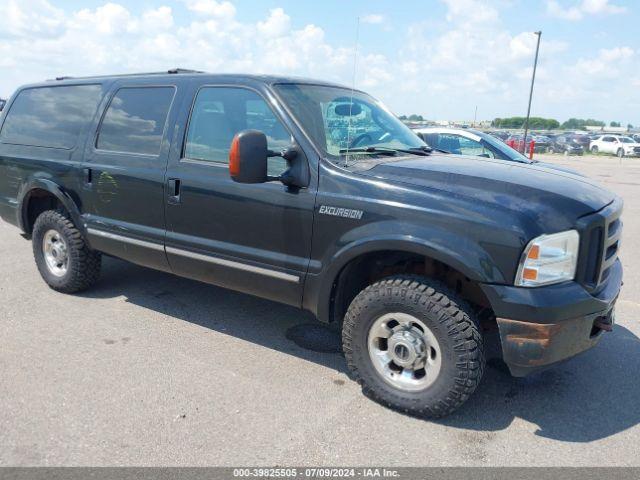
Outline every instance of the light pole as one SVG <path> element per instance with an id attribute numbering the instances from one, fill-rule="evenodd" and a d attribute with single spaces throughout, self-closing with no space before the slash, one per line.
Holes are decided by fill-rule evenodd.
<path id="1" fill-rule="evenodd" d="M 526 152 L 526 143 L 529 124 L 529 120 L 532 100 L 533 91 L 535 79 L 538 57 L 541 35 L 542 31 L 538 31 L 533 33 L 537 36 L 537 43 L 534 61 L 532 77 L 530 91 L 527 114 L 525 121 L 523 141 L 523 154 L 527 153 Z"/>

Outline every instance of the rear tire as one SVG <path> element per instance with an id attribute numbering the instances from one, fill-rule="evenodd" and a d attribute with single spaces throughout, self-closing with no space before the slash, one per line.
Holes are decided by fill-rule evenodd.
<path id="1" fill-rule="evenodd" d="M 348 309 L 343 326 L 343 348 L 349 368 L 367 396 L 382 404 L 409 414 L 431 418 L 443 417 L 458 409 L 476 389 L 482 377 L 485 364 L 483 341 L 474 315 L 468 304 L 439 282 L 420 277 L 400 275 L 386 278 L 371 285 L 357 295 Z"/>
<path id="2" fill-rule="evenodd" d="M 54 290 L 65 293 L 75 293 L 86 289 L 95 284 L 99 277 L 101 265 L 101 253 L 89 249 L 81 233 L 64 212 L 50 210 L 44 212 L 37 218 L 33 229 L 32 244 L 36 264 L 44 281 Z"/>

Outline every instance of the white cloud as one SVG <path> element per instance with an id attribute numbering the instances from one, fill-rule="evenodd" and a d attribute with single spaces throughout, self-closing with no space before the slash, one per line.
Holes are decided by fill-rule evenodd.
<path id="1" fill-rule="evenodd" d="M 108 3 L 94 10 L 86 9 L 81 10 L 75 13 L 69 23 L 70 27 L 75 29 L 96 32 L 96 33 L 110 35 L 133 31 L 137 28 L 137 23 L 126 8 L 119 4 L 112 3 Z"/>
<path id="2" fill-rule="evenodd" d="M 158 7 L 160 8 L 145 11 L 142 16 L 143 25 L 145 29 L 155 30 L 158 29 L 168 29 L 172 27 L 174 23 L 174 21 L 171 8 L 166 6 Z"/>
<path id="3" fill-rule="evenodd" d="M 236 9 L 234 5 L 228 1 L 223 1 L 219 2 L 215 0 L 186 0 L 186 2 L 188 9 L 201 15 L 223 18 L 229 18 L 234 17 L 236 13 Z"/>
<path id="4" fill-rule="evenodd" d="M 384 16 L 380 14 L 369 14 L 362 16 L 360 19 L 362 23 L 369 24 L 379 24 L 383 23 L 384 19 Z"/>
<path id="5" fill-rule="evenodd" d="M 64 12 L 53 6 L 46 0 L 8 0 L 0 3 L 3 18 L 0 30 L 0 38 L 7 36 L 18 36 L 45 37 L 54 36 L 60 33 L 63 25 Z"/>
<path id="6" fill-rule="evenodd" d="M 625 12 L 627 8 L 610 3 L 609 0 L 582 0 L 569 6 L 564 6 L 557 0 L 547 0 L 547 12 L 552 16 L 568 20 L 575 21 L 582 19 L 585 15 L 594 15 L 617 14 Z"/>
<path id="7" fill-rule="evenodd" d="M 450 22 L 468 22 L 477 24 L 486 22 L 495 21 L 499 18 L 499 13 L 497 9 L 490 5 L 486 1 L 470 0 L 441 0 L 447 5 L 447 12 L 446 19 Z"/>
<path id="8" fill-rule="evenodd" d="M 160 3 L 139 13 L 114 0 L 96 7 L 66 12 L 51 5 L 48 0 L 0 0 L 0 10 L 12 19 L 0 33 L 0 67 L 5 67 L 0 78 L 0 96 L 7 97 L 18 85 L 63 75 L 108 74 L 185 67 L 214 72 L 236 72 L 290 74 L 321 78 L 352 85 L 354 47 L 348 37 L 343 45 L 328 36 L 321 25 L 298 23 L 282 7 L 262 12 L 262 18 L 250 22 L 242 19 L 231 2 L 210 0 L 182 0 L 184 7 L 180 12 Z M 389 56 L 366 42 L 360 42 L 356 87 L 366 89 L 400 113 L 419 113 L 432 118 L 458 117 L 470 119 L 477 104 L 480 118 L 525 113 L 536 36 L 529 32 L 514 31 L 512 25 L 496 6 L 508 1 L 441 0 L 446 8 L 445 20 L 426 17 L 387 37 L 400 46 Z M 624 112 L 630 111 L 628 121 L 639 124 L 640 98 L 637 87 L 640 58 L 638 45 L 611 45 L 612 37 L 607 39 L 609 48 L 587 55 L 559 55 L 571 46 L 543 33 L 533 107 L 534 114 L 564 117 L 576 116 L 625 119 Z M 613 96 L 606 102 L 594 103 L 603 93 Z M 364 22 L 361 29 L 380 31 Z M 592 10 L 603 4 L 595 2 L 587 7 Z"/>
<path id="9" fill-rule="evenodd" d="M 585 75 L 598 76 L 616 77 L 619 73 L 622 67 L 627 65 L 628 60 L 634 56 L 634 51 L 630 48 L 625 46 L 608 49 L 603 49 L 599 50 L 598 55 L 593 58 L 578 60 L 574 67 L 576 71 Z"/>
<path id="10" fill-rule="evenodd" d="M 271 10 L 268 18 L 263 22 L 258 22 L 257 27 L 259 32 L 270 38 L 273 37 L 280 37 L 286 35 L 290 30 L 291 26 L 290 17 L 286 14 L 282 8 L 276 8 Z"/>
<path id="11" fill-rule="evenodd" d="M 0 96 L 7 97 L 18 85 L 63 75 L 91 75 L 167 69 L 178 66 L 194 68 L 214 72 L 238 72 L 292 74 L 320 77 L 338 81 L 351 77 L 353 47 L 334 45 L 326 39 L 323 28 L 312 24 L 294 25 L 288 14 L 281 8 L 275 8 L 255 23 L 238 20 L 235 8 L 230 2 L 210 0 L 183 0 L 189 16 L 178 24 L 171 8 L 161 4 L 136 15 L 123 3 L 108 2 L 97 7 L 65 12 L 54 8 L 45 0 L 0 0 L 0 10 L 11 14 L 11 29 L 5 28 L 0 34 L 0 65 L 4 67 L 20 65 L 0 77 Z"/>

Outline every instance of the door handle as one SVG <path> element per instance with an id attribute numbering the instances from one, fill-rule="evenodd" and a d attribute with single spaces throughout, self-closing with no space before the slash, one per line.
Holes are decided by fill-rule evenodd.
<path id="1" fill-rule="evenodd" d="M 168 180 L 168 202 L 171 204 L 180 204 L 180 197 L 181 183 L 180 179 L 173 178 Z"/>
<path id="2" fill-rule="evenodd" d="M 93 181 L 93 172 L 94 171 L 89 168 L 85 168 L 83 171 L 84 175 L 84 181 L 85 185 L 90 186 Z"/>

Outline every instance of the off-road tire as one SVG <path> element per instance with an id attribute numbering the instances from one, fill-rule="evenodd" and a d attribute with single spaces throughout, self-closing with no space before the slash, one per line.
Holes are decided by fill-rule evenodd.
<path id="1" fill-rule="evenodd" d="M 75 293 L 86 289 L 95 284 L 99 277 L 101 266 L 101 254 L 90 249 L 86 243 L 82 234 L 68 217 L 66 213 L 61 211 L 48 210 L 39 215 L 35 222 L 32 237 L 32 246 L 36 264 L 41 275 L 45 282 L 54 290 L 65 293 Z M 67 245 L 69 261 L 66 274 L 60 277 L 53 275 L 47 267 L 43 250 L 43 237 L 48 230 L 55 230 L 63 237 Z"/>
<path id="2" fill-rule="evenodd" d="M 369 286 L 357 295 L 349 307 L 344 320 L 342 333 L 344 354 L 349 368 L 366 395 L 384 405 L 409 414 L 425 418 L 436 418 L 445 416 L 455 411 L 470 397 L 480 383 L 485 365 L 483 341 L 475 316 L 468 304 L 440 282 L 418 276 L 400 275 L 386 278 Z M 370 360 L 368 348 L 368 335 L 370 327 L 380 316 L 391 312 L 403 312 L 418 318 L 429 327 L 439 342 L 442 355 L 441 369 L 434 383 L 423 390 L 411 392 L 399 389 L 386 382 L 377 371 Z"/>

